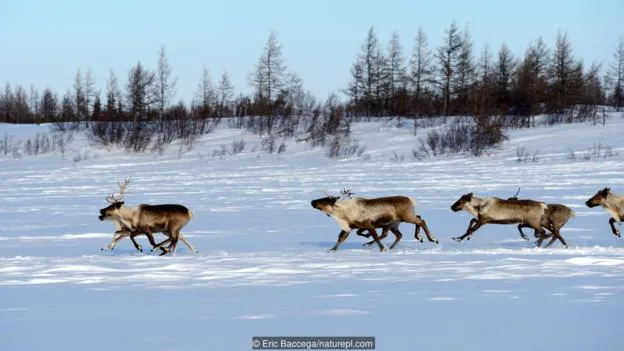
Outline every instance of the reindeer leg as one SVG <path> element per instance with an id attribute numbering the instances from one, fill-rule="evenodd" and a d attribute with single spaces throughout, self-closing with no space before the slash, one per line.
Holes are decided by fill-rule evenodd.
<path id="1" fill-rule="evenodd" d="M 616 221 L 614 218 L 610 218 L 609 221 L 610 226 L 612 230 L 612 232 L 615 236 L 620 237 L 621 237 L 620 232 L 614 225 Z"/>
<path id="2" fill-rule="evenodd" d="M 100 249 L 103 250 L 113 250 L 114 248 L 120 240 L 129 235 L 126 231 L 119 230 L 114 233 L 114 235 L 112 241 L 106 246 Z"/>
<path id="3" fill-rule="evenodd" d="M 402 237 L 402 233 L 397 229 L 399 228 L 394 228 L 390 229 L 395 236 L 396 238 L 394 242 L 392 244 L 389 249 L 392 250 L 398 243 L 401 239 Z M 386 227 L 385 229 L 384 227 L 384 231 L 387 231 Z M 382 235 L 383 237 L 383 234 Z"/>
<path id="4" fill-rule="evenodd" d="M 349 233 L 348 231 L 342 230 L 339 234 L 338 239 L 336 243 L 329 251 L 329 252 L 336 251 L 344 240 L 348 237 Z"/>
<path id="5" fill-rule="evenodd" d="M 430 232 L 427 226 L 425 221 L 419 216 L 416 216 L 412 218 L 407 221 L 416 225 L 415 233 L 415 237 L 417 234 L 418 229 L 419 231 L 419 227 L 422 227 L 429 241 L 434 243 L 439 244 L 439 242 Z"/>
<path id="6" fill-rule="evenodd" d="M 387 237 L 388 233 L 388 229 L 387 227 L 383 227 L 382 232 L 383 233 L 379 236 L 379 240 L 382 240 Z M 369 246 L 375 243 L 375 240 L 368 241 L 365 245 Z M 370 236 L 372 235 L 370 231 L 368 232 L 368 236 Z M 364 230 L 363 228 L 362 230 Z"/>
<path id="7" fill-rule="evenodd" d="M 138 244 L 135 239 L 136 236 L 142 233 L 141 231 L 135 230 L 130 234 L 130 238 L 135 247 L 138 251 L 143 252 L 142 249 L 141 245 Z"/>
<path id="8" fill-rule="evenodd" d="M 451 238 L 454 240 L 458 242 L 460 242 L 467 238 L 470 240 L 470 236 L 477 230 L 486 223 L 483 222 L 479 220 L 478 219 L 476 223 L 474 226 L 470 227 L 469 228 L 465 234 L 459 237 L 457 237 Z"/>
<path id="9" fill-rule="evenodd" d="M 361 228 L 357 230 L 356 234 L 363 237 L 369 238 L 371 236 L 370 232 L 366 234 L 362 234 L 367 230 L 365 229 Z"/>
<path id="10" fill-rule="evenodd" d="M 421 229 L 420 225 L 416 224 L 415 230 L 415 234 L 414 235 L 415 239 L 421 242 L 422 244 L 423 240 L 420 236 L 420 229 Z M 420 215 L 416 215 L 417 218 L 422 219 Z"/>
<path id="11" fill-rule="evenodd" d="M 529 225 L 525 224 L 518 224 L 517 229 L 518 227 L 519 233 L 520 231 L 521 238 L 527 241 L 529 240 L 529 237 L 523 232 L 522 228 L 526 228 L 530 227 Z"/>
<path id="12" fill-rule="evenodd" d="M 158 246 L 155 241 L 151 229 L 148 229 L 145 231 L 144 232 L 148 239 L 150 244 L 152 245 L 152 250 L 156 247 Z"/>
<path id="13" fill-rule="evenodd" d="M 192 245 L 190 243 L 184 236 L 183 234 L 180 234 L 179 237 L 180 240 L 186 245 L 189 250 L 197 254 L 199 251 Z"/>
<path id="14" fill-rule="evenodd" d="M 557 237 L 553 235 L 550 241 L 546 244 L 544 248 L 548 248 L 550 246 L 558 239 Z M 541 240 L 543 240 L 542 238 Z"/>
<path id="15" fill-rule="evenodd" d="M 373 237 L 373 238 L 378 245 L 381 253 L 387 250 L 381 242 L 374 227 L 372 226 L 368 228 L 369 231 Z"/>
<path id="16" fill-rule="evenodd" d="M 545 246 L 547 247 L 551 245 L 555 239 L 558 239 L 562 244 L 564 248 L 568 248 L 568 246 L 566 242 L 561 235 L 560 236 L 559 230 L 555 229 L 552 233 L 553 233 L 553 237 L 549 243 Z"/>

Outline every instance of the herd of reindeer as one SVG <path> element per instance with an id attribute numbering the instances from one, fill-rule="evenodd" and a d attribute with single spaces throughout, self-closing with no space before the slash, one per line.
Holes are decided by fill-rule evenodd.
<path id="1" fill-rule="evenodd" d="M 351 191 L 344 189 L 339 196 L 328 195 L 311 201 L 311 206 L 331 217 L 337 222 L 341 229 L 336 244 L 328 251 L 336 251 L 353 229 L 357 229 L 357 235 L 373 239 L 364 245 L 377 244 L 382 252 L 387 250 L 381 241 L 391 232 L 396 236 L 389 249 L 394 248 L 402 238 L 402 234 L 399 230 L 400 223 L 411 223 L 415 225 L 415 239 L 423 242 L 420 232 L 421 227 L 430 242 L 439 243 L 429 230 L 425 221 L 415 210 L 416 199 L 404 196 L 393 196 L 373 198 L 354 197 Z M 568 245 L 559 230 L 576 214 L 573 210 L 563 204 L 547 204 L 543 202 L 529 199 L 518 199 L 519 188 L 514 197 L 503 199 L 496 197 L 477 197 L 472 192 L 463 195 L 450 206 L 451 210 L 455 212 L 463 210 L 474 216 L 470 221 L 465 234 L 451 239 L 458 241 L 469 240 L 474 232 L 486 224 L 516 224 L 522 238 L 529 241 L 528 236 L 523 232 L 523 228 L 533 228 L 537 247 L 541 247 L 543 240 L 551 238 L 545 247 L 551 246 L 558 239 L 566 249 Z M 193 252 L 199 252 L 179 231 L 194 217 L 192 211 L 183 205 L 175 204 L 163 204 L 157 205 L 141 204 L 136 207 L 124 206 L 123 196 L 131 179 L 126 179 L 123 184 L 118 182 L 120 190 L 118 195 L 110 194 L 106 198 L 110 205 L 100 210 L 99 220 L 109 219 L 117 226 L 111 243 L 101 250 L 112 250 L 122 238 L 129 237 L 137 250 L 142 252 L 142 247 L 136 242 L 135 237 L 142 234 L 146 235 L 153 250 L 161 249 L 160 255 L 174 254 L 179 239 Z M 616 222 L 620 223 L 624 217 L 624 197 L 613 194 L 609 188 L 604 188 L 586 201 L 584 205 L 591 207 L 602 206 L 611 216 L 608 221 L 613 234 L 620 238 L 620 232 L 615 226 Z M 162 233 L 168 238 L 156 244 L 153 233 Z M 377 227 L 382 229 L 381 236 L 376 232 Z"/>

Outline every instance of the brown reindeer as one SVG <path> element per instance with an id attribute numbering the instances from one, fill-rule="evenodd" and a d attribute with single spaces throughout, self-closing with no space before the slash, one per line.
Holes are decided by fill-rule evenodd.
<path id="1" fill-rule="evenodd" d="M 600 190 L 592 197 L 585 202 L 586 206 L 592 208 L 598 206 L 602 206 L 611 216 L 609 223 L 613 234 L 618 237 L 621 237 L 620 232 L 614 225 L 616 222 L 620 223 L 624 218 L 624 196 L 618 196 L 612 193 L 610 188 L 605 188 Z"/>
<path id="2" fill-rule="evenodd" d="M 544 247 L 546 248 L 553 244 L 560 236 L 560 230 L 570 219 L 575 217 L 575 212 L 568 207 L 562 204 L 547 204 L 547 208 L 541 222 L 541 226 L 551 232 L 546 234 L 539 236 L 536 232 L 535 235 L 538 239 L 536 243 L 536 247 L 541 247 L 542 242 L 548 238 L 552 238 Z M 522 235 L 527 236 L 522 232 L 522 228 L 529 227 L 520 223 L 518 229 Z"/>
<path id="3" fill-rule="evenodd" d="M 536 246 L 540 247 L 544 240 L 550 237 L 552 238 L 545 247 L 546 248 L 553 244 L 557 237 L 553 234 L 555 231 L 560 234 L 560 230 L 570 219 L 575 217 L 575 212 L 570 208 L 562 204 L 552 204 L 547 204 L 547 208 L 541 222 L 541 226 L 551 232 L 551 234 L 546 233 L 544 236 L 540 236 L 536 233 L 533 234 L 539 239 L 536 242 Z M 529 227 L 524 224 L 519 224 L 518 229 L 523 239 L 529 240 L 528 236 L 523 233 L 522 228 Z M 508 200 L 518 200 L 518 196 L 520 189 L 519 187 L 514 196 L 507 199 Z"/>
<path id="4" fill-rule="evenodd" d="M 328 251 L 336 251 L 352 230 L 357 229 L 367 230 L 382 251 L 386 251 L 377 234 L 376 228 L 382 227 L 393 232 L 397 236 L 390 248 L 394 248 L 402 236 L 398 229 L 398 225 L 402 222 L 416 224 L 416 236 L 420 226 L 424 229 L 429 241 L 438 243 L 437 239 L 433 238 L 424 220 L 416 215 L 414 207 L 416 201 L 404 196 L 393 196 L 368 199 L 359 197 L 344 199 L 333 196 L 329 196 L 311 201 L 312 207 L 325 213 L 336 221 L 341 228 L 336 244 Z"/>
<path id="5" fill-rule="evenodd" d="M 100 249 L 103 250 L 113 250 L 116 246 L 120 240 L 130 236 L 132 234 L 133 230 L 127 227 L 122 223 L 118 220 L 111 217 L 109 217 L 115 226 L 116 230 L 113 237 L 112 241 L 106 246 Z M 183 242 L 187 247 L 190 250 L 195 253 L 200 253 L 185 237 L 181 232 L 179 235 L 179 240 Z"/>
<path id="6" fill-rule="evenodd" d="M 489 223 L 496 224 L 519 224 L 523 227 L 529 227 L 534 229 L 539 238 L 547 235 L 542 227 L 541 223 L 546 211 L 547 207 L 545 203 L 532 200 L 504 200 L 496 197 L 480 198 L 473 195 L 473 193 L 469 193 L 461 196 L 450 208 L 455 212 L 465 210 L 477 217 L 474 225 L 470 225 L 465 234 L 459 237 L 452 238 L 459 242 L 467 238 L 469 240 L 471 235 L 482 226 Z M 568 247 L 565 241 L 556 230 L 553 235 L 563 243 L 564 247 Z"/>
<path id="7" fill-rule="evenodd" d="M 154 250 L 159 247 L 162 251 L 161 255 L 175 251 L 180 235 L 180 230 L 189 222 L 192 217 L 192 211 L 184 206 L 176 204 L 165 204 L 157 205 L 141 204 L 134 208 L 124 206 L 124 201 L 122 201 L 127 186 L 130 182 L 130 179 L 126 179 L 123 185 L 119 183 L 120 189 L 120 194 L 118 197 L 111 194 L 106 199 L 111 203 L 108 207 L 101 209 L 99 219 L 102 220 L 109 218 L 117 221 L 123 226 L 115 234 L 121 234 L 130 229 L 131 232 L 129 236 L 134 245 L 137 250 L 142 251 L 142 247 L 136 242 L 135 237 L 140 234 L 145 234 Z M 161 232 L 169 238 L 158 244 L 155 243 L 153 236 L 154 232 Z M 169 247 L 165 247 L 161 246 L 170 241 Z"/>
<path id="8" fill-rule="evenodd" d="M 398 229 L 399 223 L 397 223 L 391 227 L 390 226 L 386 226 L 378 227 L 383 230 L 379 238 L 380 241 L 386 238 L 389 230 L 395 235 L 395 242 L 392 243 L 391 249 L 395 246 L 398 241 L 402 238 L 402 233 Z M 351 190 L 347 189 L 342 189 L 339 197 L 344 199 L 351 198 L 354 194 Z M 366 229 L 361 228 L 356 231 L 357 235 L 367 238 L 371 238 L 372 233 Z M 419 234 L 420 230 L 420 226 L 416 224 L 415 234 L 415 238 L 422 243 L 423 241 Z M 370 240 L 363 245 L 365 246 L 369 246 L 375 243 L 375 240 Z M 418 214 L 417 217 L 422 219 Z M 327 194 L 327 192 L 326 195 L 331 196 Z"/>

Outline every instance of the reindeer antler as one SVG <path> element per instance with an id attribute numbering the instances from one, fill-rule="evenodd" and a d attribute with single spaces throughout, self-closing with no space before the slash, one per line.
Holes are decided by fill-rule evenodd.
<path id="1" fill-rule="evenodd" d="M 517 200 L 517 197 L 519 193 L 520 189 L 520 187 L 519 187 L 515 194 L 514 195 L 514 196 L 509 198 L 508 200 Z"/>
<path id="2" fill-rule="evenodd" d="M 350 197 L 355 194 L 349 189 L 343 188 L 345 189 L 342 189 L 340 193 L 345 196 Z"/>
<path id="3" fill-rule="evenodd" d="M 119 181 L 117 182 L 120 189 L 120 192 L 118 196 L 116 196 L 112 193 L 107 196 L 106 200 L 111 203 L 115 203 L 118 202 L 122 200 L 125 194 L 127 186 L 128 186 L 131 181 L 131 179 L 130 178 L 126 178 L 123 184 Z"/>

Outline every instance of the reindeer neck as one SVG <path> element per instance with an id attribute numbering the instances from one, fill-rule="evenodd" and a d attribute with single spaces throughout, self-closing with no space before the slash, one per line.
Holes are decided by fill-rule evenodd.
<path id="1" fill-rule="evenodd" d="M 126 220 L 131 220 L 134 216 L 136 212 L 137 208 L 133 207 L 122 206 L 118 211 L 121 218 L 121 219 Z"/>

